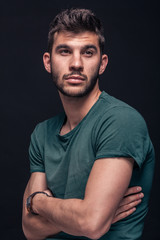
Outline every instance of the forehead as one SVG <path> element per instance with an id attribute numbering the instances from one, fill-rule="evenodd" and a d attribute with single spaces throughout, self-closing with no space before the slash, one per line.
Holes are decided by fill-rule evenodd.
<path id="1" fill-rule="evenodd" d="M 61 44 L 66 44 L 72 47 L 76 46 L 80 46 L 89 45 L 87 44 L 95 45 L 98 49 L 99 47 L 99 39 L 97 35 L 94 32 L 86 31 L 78 33 L 75 33 L 67 31 L 63 31 L 59 32 L 56 32 L 54 35 L 54 37 L 53 48 Z"/>

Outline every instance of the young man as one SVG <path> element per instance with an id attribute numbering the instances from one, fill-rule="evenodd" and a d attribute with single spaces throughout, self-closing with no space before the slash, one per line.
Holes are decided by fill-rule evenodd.
<path id="1" fill-rule="evenodd" d="M 31 177 L 25 190 L 23 208 L 23 229 L 27 239 L 37 240 L 49 238 L 54 239 L 81 239 L 85 238 L 115 240 L 124 239 L 140 239 L 143 229 L 144 221 L 148 208 L 148 201 L 152 182 L 154 163 L 154 150 L 150 140 L 145 122 L 138 112 L 128 105 L 99 90 L 99 77 L 105 70 L 108 60 L 107 55 L 103 54 L 104 38 L 101 23 L 90 10 L 82 9 L 72 9 L 64 11 L 57 15 L 51 24 L 48 41 L 48 50 L 43 57 L 45 69 L 50 73 L 57 88 L 64 108 L 64 112 L 52 118 L 37 125 L 31 137 L 30 154 Z M 132 186 L 142 186 L 143 194 L 140 187 L 128 188 Z"/>

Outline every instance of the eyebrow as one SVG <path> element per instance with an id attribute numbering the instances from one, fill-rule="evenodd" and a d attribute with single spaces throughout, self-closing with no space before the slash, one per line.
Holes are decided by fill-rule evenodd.
<path id="1" fill-rule="evenodd" d="M 96 51 L 97 51 L 97 47 L 96 46 L 92 44 L 89 44 L 84 46 L 83 45 L 82 49 L 87 49 L 91 48 L 95 50 Z M 62 48 L 71 48 L 69 45 L 65 44 L 61 44 L 57 46 L 55 50 L 57 51 Z"/>
<path id="2" fill-rule="evenodd" d="M 55 50 L 57 51 L 62 48 L 71 48 L 66 44 L 61 44 L 57 46 Z"/>
<path id="3" fill-rule="evenodd" d="M 87 44 L 89 45 L 85 45 L 82 49 L 87 49 L 91 48 L 95 50 L 97 53 L 97 47 L 96 46 L 92 44 Z"/>

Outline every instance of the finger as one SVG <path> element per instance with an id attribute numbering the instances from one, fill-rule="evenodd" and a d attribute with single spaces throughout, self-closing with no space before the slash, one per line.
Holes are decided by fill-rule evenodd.
<path id="1" fill-rule="evenodd" d="M 131 194 L 135 194 L 142 191 L 142 188 L 139 186 L 136 186 L 128 188 L 124 196 L 131 195 Z"/>
<path id="2" fill-rule="evenodd" d="M 124 197 L 120 203 L 119 207 L 120 206 L 122 206 L 130 203 L 141 199 L 145 196 L 144 195 L 143 193 L 139 193 L 137 194 L 131 195 Z"/>
<path id="3" fill-rule="evenodd" d="M 132 202 L 126 205 L 124 205 L 118 208 L 115 215 L 116 216 L 123 212 L 125 212 L 135 207 L 139 204 L 140 204 L 142 200 L 140 198 L 139 200 Z"/>
<path id="4" fill-rule="evenodd" d="M 115 219 L 112 220 L 112 224 L 118 221 L 127 217 L 133 213 L 134 211 L 135 213 L 136 208 L 133 208 L 125 212 L 123 212 L 113 218 Z"/>

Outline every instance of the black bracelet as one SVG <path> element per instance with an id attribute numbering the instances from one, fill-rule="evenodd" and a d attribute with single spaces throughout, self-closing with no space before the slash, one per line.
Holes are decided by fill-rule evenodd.
<path id="1" fill-rule="evenodd" d="M 37 191 L 33 193 L 27 198 L 26 202 L 26 206 L 28 211 L 29 212 L 35 215 L 39 215 L 33 211 L 32 206 L 32 201 L 35 195 L 40 194 L 44 194 L 48 197 L 53 197 L 49 195 L 45 192 L 41 191 Z"/>

